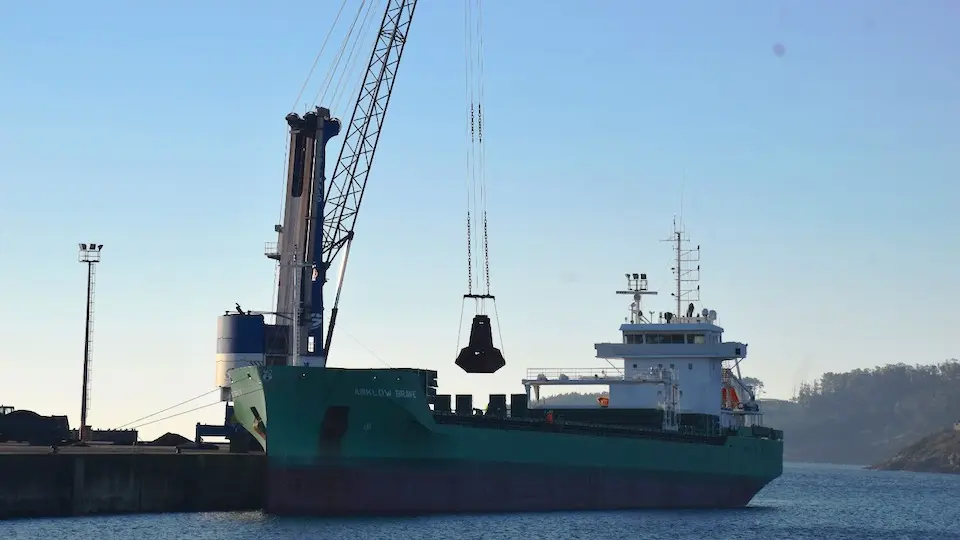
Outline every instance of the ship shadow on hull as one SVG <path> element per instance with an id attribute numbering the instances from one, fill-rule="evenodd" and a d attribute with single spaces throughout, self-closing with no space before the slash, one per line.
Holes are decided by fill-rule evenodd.
<path id="1" fill-rule="evenodd" d="M 349 412 L 349 407 L 345 406 L 329 406 L 325 412 L 323 421 L 321 423 L 319 439 L 319 453 L 321 457 L 330 457 L 339 456 L 341 452 L 341 446 L 343 437 L 347 433 L 349 426 L 348 416 Z"/>

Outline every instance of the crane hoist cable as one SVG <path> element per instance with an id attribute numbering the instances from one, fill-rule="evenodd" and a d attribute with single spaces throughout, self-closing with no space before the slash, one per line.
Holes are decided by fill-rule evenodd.
<path id="1" fill-rule="evenodd" d="M 483 224 L 483 242 L 485 285 L 486 294 L 490 294 L 489 250 L 486 200 L 485 149 L 483 142 L 483 121 L 482 106 L 484 99 L 483 47 L 483 25 L 481 0 L 477 0 L 478 5 L 477 9 L 478 67 L 479 72 L 478 81 L 478 100 L 477 104 L 478 120 L 478 148 L 480 156 L 479 163 L 481 183 L 481 201 Z"/>
<path id="2" fill-rule="evenodd" d="M 464 91 L 466 111 L 469 121 L 466 125 L 466 173 L 464 177 L 466 193 L 466 229 L 467 251 L 468 294 L 472 294 L 474 282 L 473 275 L 473 264 L 472 253 L 473 249 L 472 226 L 473 190 L 474 185 L 473 162 L 473 154 L 475 142 L 475 134 L 473 100 L 473 87 L 471 86 L 472 60 L 471 54 L 472 34 L 470 26 L 470 0 L 465 2 L 464 19 L 464 64 L 465 68 Z"/>
<path id="3" fill-rule="evenodd" d="M 489 249 L 488 224 L 486 202 L 487 190 L 485 172 L 485 151 L 483 143 L 483 65 L 481 0 L 466 0 L 464 21 L 465 37 L 465 95 L 468 119 L 467 130 L 467 173 L 466 177 L 468 294 L 473 295 L 475 286 L 479 292 L 478 296 L 490 296 Z M 479 261 L 475 261 L 473 257 L 474 249 L 482 258 L 482 268 Z M 483 310 L 483 298 L 478 298 L 478 310 Z M 475 231 L 483 236 L 474 236 Z"/>
<path id="4" fill-rule="evenodd" d="M 314 105 L 326 103 L 332 106 L 332 110 L 343 110 L 350 106 L 343 103 L 343 99 L 349 99 L 355 95 L 363 81 L 361 74 L 367 63 L 363 53 L 357 53 L 364 48 L 361 46 L 373 41 L 371 34 L 377 30 L 376 19 L 376 13 L 380 11 L 381 0 L 375 0 L 371 2 L 364 0 L 357 13 L 342 47 L 339 53 L 336 66 L 332 67 L 328 79 L 332 85 L 333 94 L 328 94 L 330 89 L 327 85 L 320 88 L 314 100 Z M 336 84 L 332 83 L 334 69 L 340 69 L 342 59 L 342 69 L 336 79 Z M 344 60 L 343 55 L 348 41 L 350 41 L 350 48 Z M 359 17 L 362 12 L 362 21 Z M 356 26 L 359 19 L 359 28 Z"/>
<path id="5" fill-rule="evenodd" d="M 291 110 L 295 110 L 315 70 L 324 51 L 335 26 L 339 20 L 345 6 L 346 6 L 347 0 L 343 0 L 339 9 L 332 23 L 330 29 L 327 33 L 309 71 L 291 107 Z"/>
<path id="6" fill-rule="evenodd" d="M 501 351 L 493 345 L 492 322 L 487 314 L 486 303 L 488 299 L 493 305 L 501 346 L 503 341 L 495 299 L 490 288 L 489 235 L 487 208 L 487 191 L 484 140 L 484 120 L 483 25 L 482 0 L 466 0 L 464 18 L 465 44 L 465 100 L 467 105 L 466 138 L 468 142 L 466 156 L 466 194 L 467 202 L 466 217 L 468 293 L 463 297 L 457 342 L 459 350 L 466 300 L 473 299 L 476 309 L 467 346 L 458 352 L 456 364 L 469 373 L 494 373 L 506 364 Z M 475 250 L 479 257 L 474 257 Z"/>

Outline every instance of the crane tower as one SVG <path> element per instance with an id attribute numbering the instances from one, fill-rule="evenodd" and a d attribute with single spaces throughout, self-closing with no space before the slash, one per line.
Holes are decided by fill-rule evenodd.
<path id="1" fill-rule="evenodd" d="M 344 273 L 354 235 L 354 227 L 368 178 L 417 0 L 388 0 L 350 121 L 346 124 L 343 142 L 333 173 L 326 179 L 327 143 L 340 134 L 343 126 L 327 107 L 318 107 L 303 115 L 291 113 L 286 116 L 290 141 L 282 223 L 274 227 L 279 240 L 267 244 L 265 255 L 279 263 L 277 306 L 273 312 L 245 312 L 239 305 L 219 318 L 217 349 L 217 384 L 221 389 L 221 400 L 230 401 L 228 370 L 251 364 L 325 366 L 336 320 Z M 329 269 L 341 253 L 340 269 L 326 332 L 324 328 L 324 310 L 327 306 L 323 291 Z M 267 323 L 263 315 L 275 315 L 274 323 Z"/>

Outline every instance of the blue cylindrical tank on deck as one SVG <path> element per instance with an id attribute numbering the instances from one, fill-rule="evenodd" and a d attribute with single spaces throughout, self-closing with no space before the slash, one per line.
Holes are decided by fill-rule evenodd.
<path id="1" fill-rule="evenodd" d="M 264 328 L 265 324 L 263 315 L 257 314 L 226 314 L 218 318 L 218 337 L 217 350 L 218 354 L 264 354 Z"/>
<path id="2" fill-rule="evenodd" d="M 218 329 L 216 363 L 217 363 L 216 384 L 222 388 L 229 386 L 229 379 L 226 374 L 230 369 L 252 365 L 256 363 L 262 364 L 265 358 L 264 349 L 265 324 L 263 315 L 245 314 L 224 314 L 218 318 Z"/>

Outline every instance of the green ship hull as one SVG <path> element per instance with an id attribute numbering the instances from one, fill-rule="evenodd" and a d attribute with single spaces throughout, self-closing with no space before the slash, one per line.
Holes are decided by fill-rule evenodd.
<path id="1" fill-rule="evenodd" d="M 492 415 L 470 416 L 432 411 L 433 390 L 428 381 L 432 372 L 412 369 L 343 369 L 291 366 L 236 368 L 230 374 L 235 416 L 266 450 L 268 461 L 267 511 L 276 514 L 344 515 L 355 514 L 407 514 L 653 508 L 724 508 L 746 506 L 761 489 L 782 474 L 782 432 L 762 427 L 716 430 L 708 435 L 580 422 L 548 421 L 535 415 Z"/>

